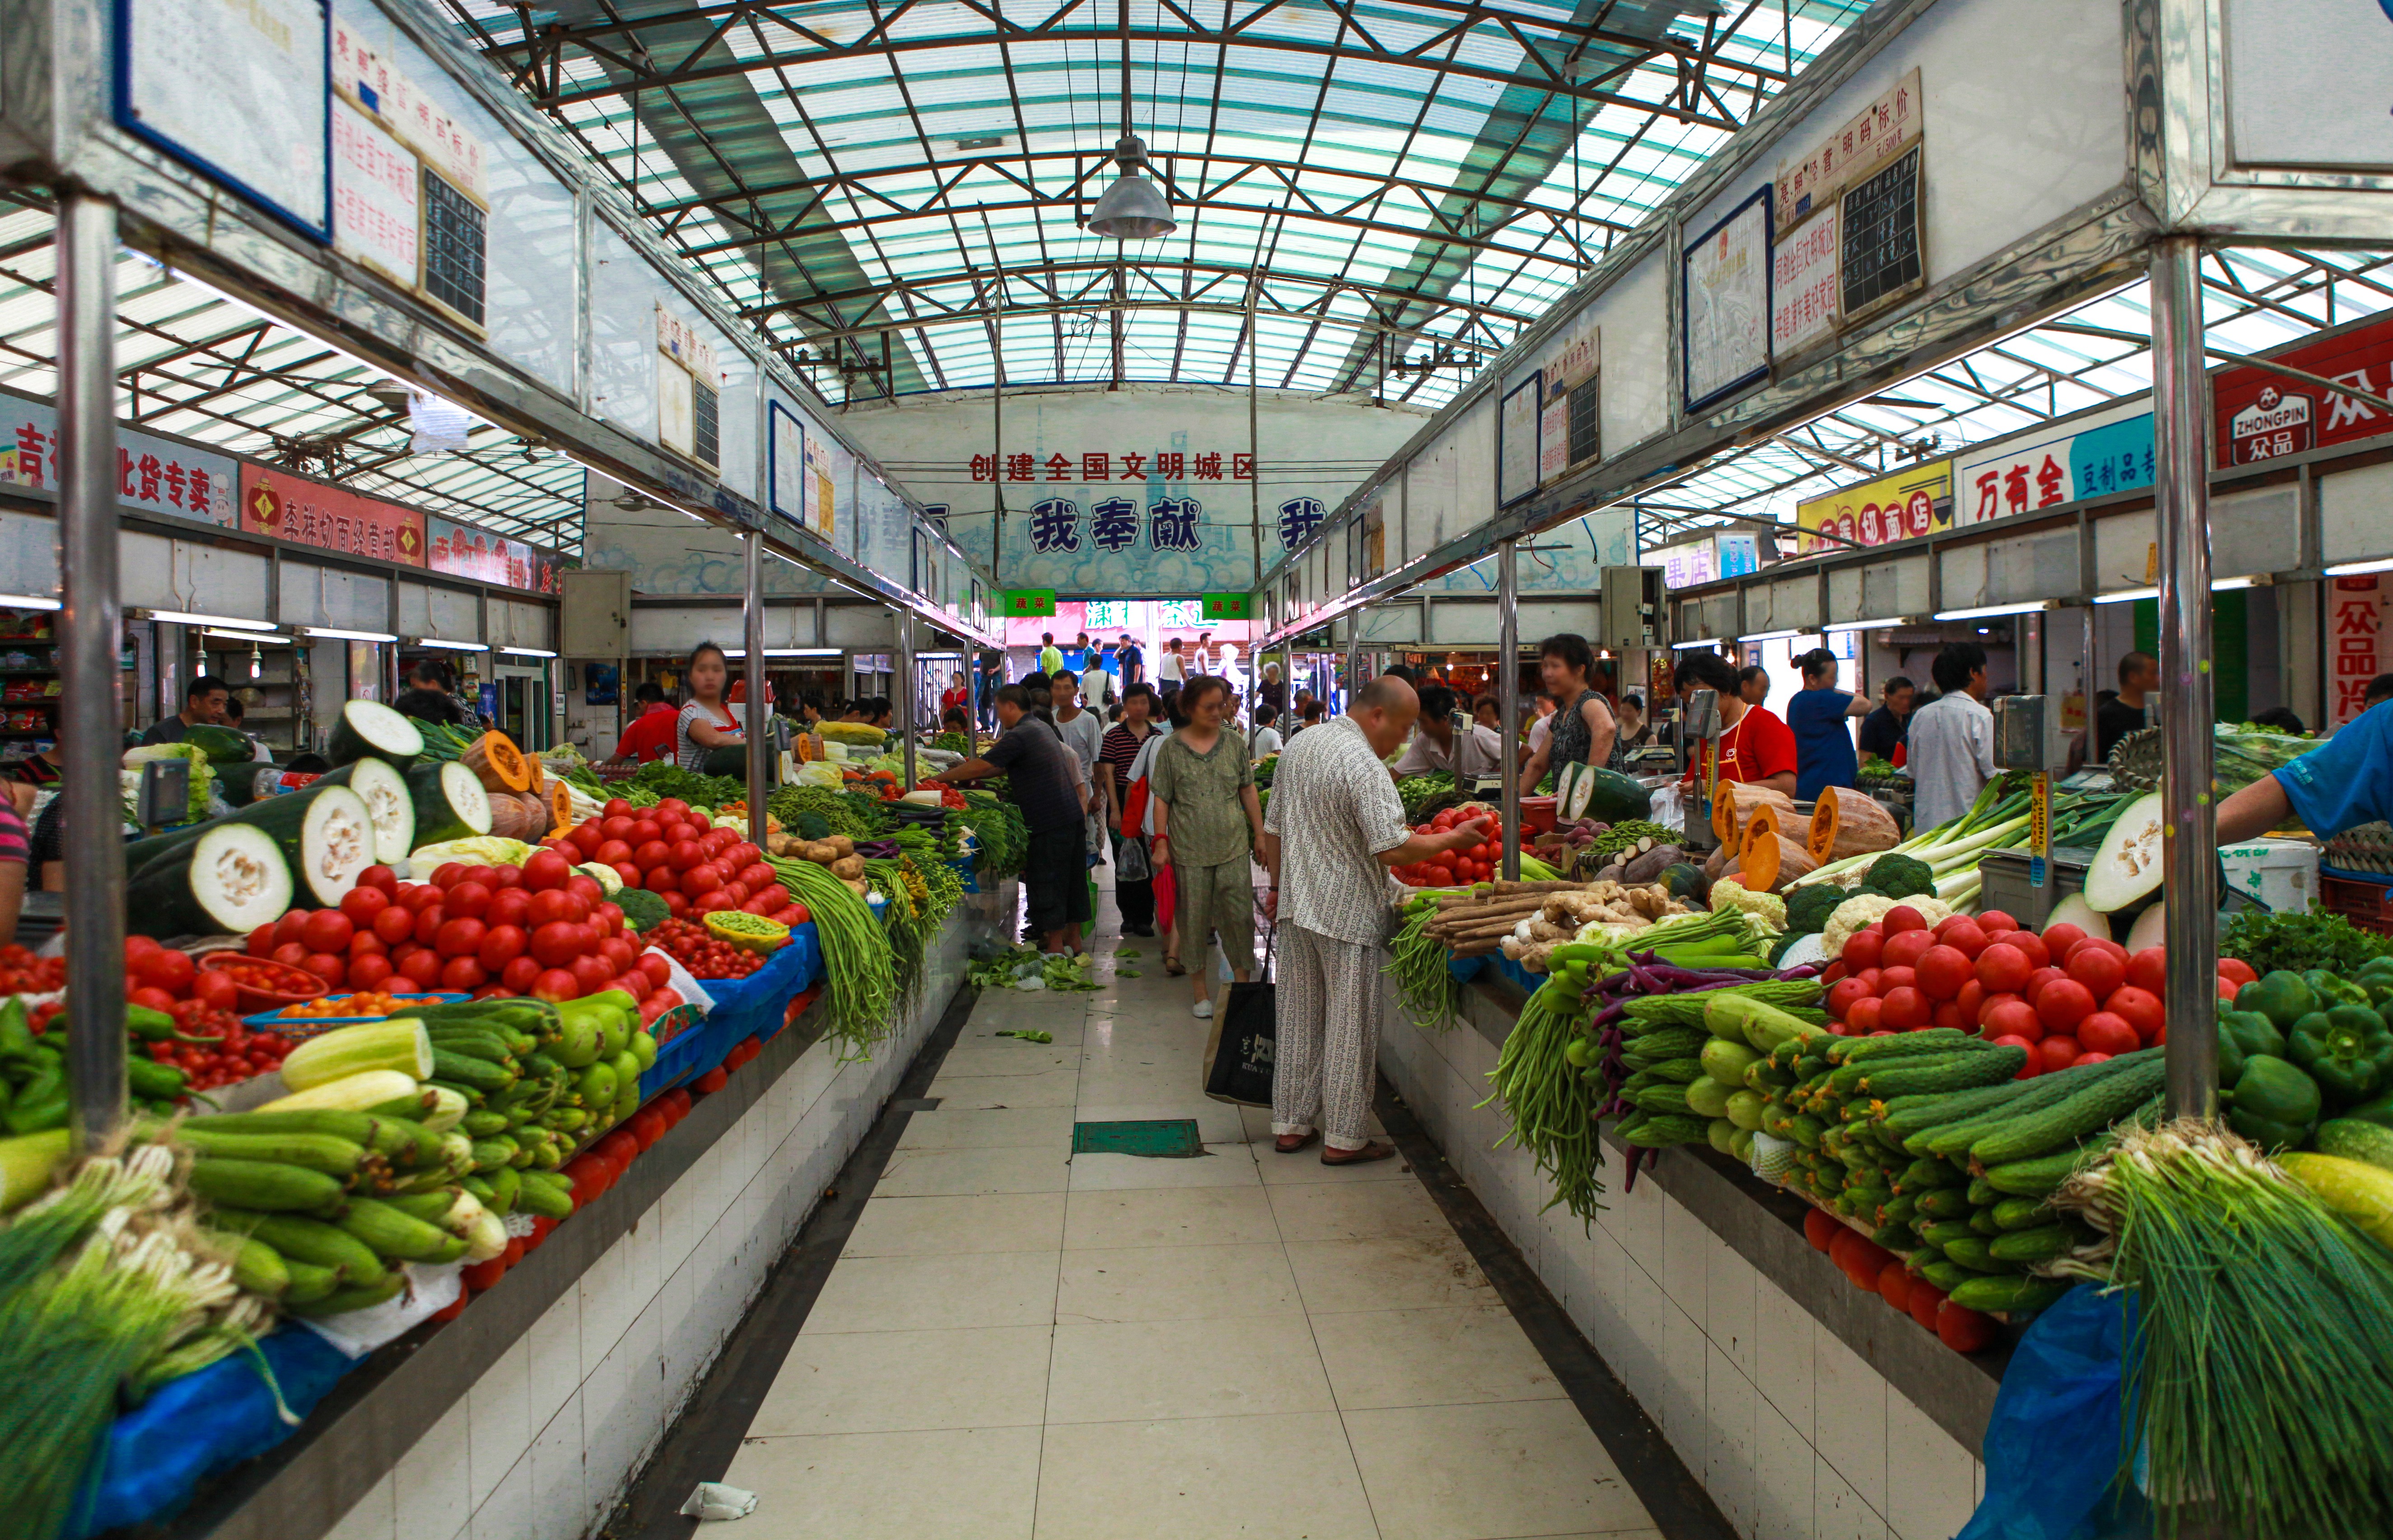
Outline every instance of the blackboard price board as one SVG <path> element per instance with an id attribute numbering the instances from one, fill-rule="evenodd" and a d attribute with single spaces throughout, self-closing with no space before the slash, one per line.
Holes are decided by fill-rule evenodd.
<path id="1" fill-rule="evenodd" d="M 1916 145 L 1890 164 L 1844 192 L 1842 202 L 1842 312 L 1847 319 L 1919 285 L 1925 277 L 1921 227 L 1921 146 Z"/>

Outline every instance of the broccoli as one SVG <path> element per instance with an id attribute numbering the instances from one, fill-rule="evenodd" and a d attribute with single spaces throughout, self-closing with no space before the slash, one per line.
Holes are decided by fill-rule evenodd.
<path id="1" fill-rule="evenodd" d="M 1890 897 L 1902 898 L 1918 895 L 1933 895 L 1936 889 L 1935 874 L 1928 864 L 1914 856 L 1890 852 L 1878 856 L 1868 868 L 1867 881 L 1870 887 Z"/>
<path id="2" fill-rule="evenodd" d="M 1785 894 L 1786 925 L 1789 933 L 1813 933 L 1823 931 L 1837 906 L 1850 895 L 1830 882 L 1823 881 L 1797 887 Z"/>
<path id="3" fill-rule="evenodd" d="M 644 932 L 670 919 L 670 910 L 660 896 L 647 890 L 634 888 L 627 885 L 610 900 L 622 909 L 626 924 L 635 932 Z"/>

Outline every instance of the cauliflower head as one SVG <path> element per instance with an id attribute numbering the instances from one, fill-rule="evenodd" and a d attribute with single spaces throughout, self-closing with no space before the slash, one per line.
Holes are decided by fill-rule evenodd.
<path id="1" fill-rule="evenodd" d="M 1773 931 L 1784 931 L 1786 920 L 1785 901 L 1777 894 L 1766 892 L 1752 892 L 1733 878 L 1725 877 L 1713 883 L 1709 893 L 1709 907 L 1717 913 L 1724 907 L 1739 910 L 1766 924 Z"/>
<path id="2" fill-rule="evenodd" d="M 1955 912 L 1951 905 L 1929 895 L 1915 895 L 1899 899 L 1876 894 L 1863 894 L 1846 900 L 1831 915 L 1822 933 L 1824 955 L 1832 960 L 1840 955 L 1847 938 L 1878 920 L 1896 907 L 1915 908 L 1931 927 Z"/>

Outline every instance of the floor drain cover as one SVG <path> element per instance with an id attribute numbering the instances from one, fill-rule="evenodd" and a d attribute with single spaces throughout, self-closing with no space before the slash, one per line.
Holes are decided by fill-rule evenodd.
<path id="1" fill-rule="evenodd" d="M 1192 1157 L 1205 1154 L 1196 1121 L 1191 1119 L 1162 1119 L 1075 1123 L 1073 1153 L 1112 1153 L 1150 1157 Z"/>

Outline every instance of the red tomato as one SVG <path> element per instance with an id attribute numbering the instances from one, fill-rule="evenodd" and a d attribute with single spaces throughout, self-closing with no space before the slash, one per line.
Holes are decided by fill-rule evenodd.
<path id="1" fill-rule="evenodd" d="M 646 872 L 668 864 L 671 848 L 664 841 L 652 839 L 636 845 L 630 859 Z"/>
<path id="2" fill-rule="evenodd" d="M 2004 933 L 2002 942 L 2021 951 L 2027 958 L 2033 970 L 2052 965 L 2054 954 L 2046 941 L 2031 931 L 2022 929 Z"/>
<path id="3" fill-rule="evenodd" d="M 1981 930 L 1990 937 L 2001 933 L 2014 931 L 2020 928 L 2019 923 L 2014 917 L 2006 911 L 1998 910 L 1983 910 L 1976 918 L 1976 921 Z"/>
<path id="4" fill-rule="evenodd" d="M 1948 1299 L 1940 1303 L 1935 1318 L 1935 1327 L 1940 1342 L 1955 1352 L 1971 1353 L 1982 1351 L 1994 1343 L 1997 1336 L 1995 1324 L 1991 1316 L 1953 1304 Z"/>
<path id="5" fill-rule="evenodd" d="M 1991 991 L 1974 975 L 1962 987 L 1955 1001 L 1961 1011 L 1965 1026 L 1973 1028 L 1978 1024 L 1984 1002 L 1995 991 Z"/>
<path id="6" fill-rule="evenodd" d="M 1996 1046 L 2020 1048 L 2026 1051 L 2026 1062 L 2015 1076 L 2015 1079 L 2033 1078 L 2045 1071 L 2039 1055 L 2037 1040 L 2017 1035 L 2007 1035 L 1993 1040 Z"/>
<path id="7" fill-rule="evenodd" d="M 440 903 L 444 895 L 443 890 L 431 884 L 419 884 L 401 890 L 397 907 L 402 908 L 412 916 L 420 914 L 425 909 Z"/>
<path id="8" fill-rule="evenodd" d="M 437 950 L 445 958 L 453 959 L 477 955 L 488 932 L 483 920 L 466 916 L 445 920 L 432 943 Z"/>
<path id="9" fill-rule="evenodd" d="M 661 820 L 653 816 L 652 811 L 647 814 L 634 813 L 633 830 L 625 838 L 636 847 L 645 842 L 661 840 Z"/>
<path id="10" fill-rule="evenodd" d="M 520 955 L 506 963 L 500 972 L 500 981 L 503 986 L 519 995 L 528 993 L 543 972 L 537 960 L 527 955 Z"/>
<path id="11" fill-rule="evenodd" d="M 1916 988 L 1918 982 L 1916 970 L 1911 967 L 1896 965 L 1878 969 L 1874 992 L 1883 995 L 1890 993 L 1897 988 Z"/>
<path id="12" fill-rule="evenodd" d="M 443 989 L 469 993 L 479 988 L 487 982 L 488 972 L 477 958 L 470 956 L 453 956 L 443 965 L 439 982 Z"/>
<path id="13" fill-rule="evenodd" d="M 596 944 L 596 954 L 607 960 L 617 973 L 621 973 L 633 968 L 638 959 L 638 950 L 632 943 L 619 937 L 609 937 Z"/>
<path id="14" fill-rule="evenodd" d="M 2134 1051 L 2145 1045 L 2145 1040 L 2128 1018 L 2108 1010 L 2090 1013 L 2078 1026 L 2076 1034 L 2084 1051 L 2113 1055 Z"/>
<path id="15" fill-rule="evenodd" d="M 417 942 L 427 946 L 432 945 L 447 917 L 445 907 L 439 904 L 432 904 L 417 913 L 412 934 Z"/>
<path id="16" fill-rule="evenodd" d="M 352 958 L 348 963 L 347 982 L 351 988 L 369 990 L 381 988 L 393 975 L 394 971 L 386 955 L 370 955 Z"/>
<path id="17" fill-rule="evenodd" d="M 573 974 L 558 967 L 538 972 L 529 991 L 533 998 L 555 1002 L 579 998 L 581 991 Z"/>
<path id="18" fill-rule="evenodd" d="M 2027 1041 L 2036 1041 L 2044 1036 L 2044 1028 L 2033 1007 L 2016 997 L 2002 996 L 1991 998 L 1983 1011 L 1981 1024 L 1981 1035 L 1991 1039 L 2013 1038 Z"/>
<path id="19" fill-rule="evenodd" d="M 353 935 L 347 952 L 352 959 L 368 955 L 386 955 L 388 950 L 387 945 L 369 928 L 360 931 Z"/>
<path id="20" fill-rule="evenodd" d="M 608 818 L 636 816 L 639 811 L 624 799 L 619 797 L 608 800 L 602 807 L 602 816 Z"/>
<path id="21" fill-rule="evenodd" d="M 395 872 L 388 865 L 376 864 L 365 868 L 359 876 L 359 886 L 375 889 L 388 894 L 395 891 L 399 881 Z"/>
<path id="22" fill-rule="evenodd" d="M 531 903 L 535 895 L 519 887 L 494 891 L 487 908 L 481 917 L 489 926 L 525 924 Z"/>
<path id="23" fill-rule="evenodd" d="M 752 891 L 747 884 L 734 881 L 722 883 L 718 890 L 730 898 L 735 905 L 743 906 L 753 896 Z"/>
<path id="24" fill-rule="evenodd" d="M 1955 1001 L 1944 1001 L 1936 1006 L 1929 1024 L 1933 1027 L 1965 1030 L 1973 1024 Z"/>
<path id="25" fill-rule="evenodd" d="M 1879 922 L 1890 938 L 1909 932 L 1925 930 L 1927 926 L 1924 918 L 1917 909 L 1906 905 L 1898 905 L 1881 917 Z"/>
<path id="26" fill-rule="evenodd" d="M 493 868 L 486 885 L 490 886 L 495 894 L 521 890 L 523 885 L 523 874 L 520 866 L 503 865 Z"/>
<path id="27" fill-rule="evenodd" d="M 654 989 L 646 973 L 635 965 L 617 973 L 609 985 L 610 988 L 621 991 L 636 1002 L 642 1000 Z"/>
<path id="28" fill-rule="evenodd" d="M 163 990 L 173 996 L 189 993 L 198 971 L 194 960 L 185 952 L 161 947 L 145 954 L 130 972 L 141 985 Z"/>
<path id="29" fill-rule="evenodd" d="M 593 906 L 605 901 L 605 887 L 594 877 L 586 873 L 575 872 L 566 881 L 563 888 L 569 894 L 582 900 L 585 906 Z"/>
<path id="30" fill-rule="evenodd" d="M 565 921 L 559 920 L 541 925 L 530 935 L 529 951 L 543 967 L 552 969 L 564 968 L 582 950 L 585 937 L 580 927 Z"/>
<path id="31" fill-rule="evenodd" d="M 1965 917 L 1959 917 L 1962 921 L 1943 931 L 1940 936 L 1941 944 L 1959 951 L 1967 958 L 1974 961 L 1990 943 L 1989 933 Z"/>
<path id="32" fill-rule="evenodd" d="M 521 928 L 514 925 L 495 925 L 486 928 L 476 954 L 486 971 L 494 974 L 500 972 L 507 963 L 523 955 L 528 946 L 528 936 Z"/>
<path id="33" fill-rule="evenodd" d="M 620 935 L 623 930 L 624 917 L 619 906 L 611 902 L 602 902 L 594 907 L 591 918 L 604 925 L 608 935 Z"/>
<path id="34" fill-rule="evenodd" d="M 1884 939 L 1883 932 L 1874 926 L 1853 932 L 1848 938 L 1840 954 L 1841 959 L 1849 968 L 1856 972 L 1878 966 L 1881 962 Z"/>
<path id="35" fill-rule="evenodd" d="M 1990 994 L 2017 993 L 2023 989 L 2033 971 L 2027 954 L 2007 938 L 1989 945 L 1980 955 L 1976 963 L 1976 975 Z"/>
<path id="36" fill-rule="evenodd" d="M 411 945 L 391 954 L 392 966 L 397 973 L 425 984 L 436 979 L 444 961 L 435 950 L 426 946 Z"/>
<path id="37" fill-rule="evenodd" d="M 575 981 L 578 996 L 596 993 L 608 986 L 613 979 L 614 972 L 605 959 L 586 952 L 574 958 L 568 970 Z"/>
<path id="38" fill-rule="evenodd" d="M 705 856 L 701 846 L 695 841 L 685 839 L 672 842 L 667 853 L 666 865 L 676 873 L 685 872 L 703 863 Z"/>
<path id="39" fill-rule="evenodd" d="M 461 880 L 466 868 L 463 863 L 448 862 L 438 867 L 429 879 L 431 885 L 445 891 Z"/>
<path id="40" fill-rule="evenodd" d="M 1824 1006 L 1832 1019 L 1844 1020 L 1851 1005 L 1860 999 L 1871 998 L 1869 989 L 1858 979 L 1850 977 L 1839 982 L 1829 989 Z"/>
<path id="41" fill-rule="evenodd" d="M 302 942 L 291 941 L 278 945 L 270 960 L 294 968 L 304 967 L 307 958 L 311 954 Z"/>
<path id="42" fill-rule="evenodd" d="M 762 891 L 778 883 L 778 875 L 770 866 L 761 861 L 753 861 L 741 868 L 739 874 L 739 880 L 747 882 L 752 891 Z"/>
<path id="43" fill-rule="evenodd" d="M 2088 1065 L 2110 1062 L 2112 1055 L 2106 1053 L 2091 1051 L 2081 1054 L 2076 1064 Z"/>
<path id="44" fill-rule="evenodd" d="M 341 957 L 327 953 L 310 953 L 301 965 L 334 988 L 343 986 L 347 977 L 346 960 Z"/>
<path id="45" fill-rule="evenodd" d="M 719 888 L 701 894 L 693 901 L 692 907 L 696 913 L 706 914 L 734 908 L 738 907 L 726 893 Z"/>
<path id="46" fill-rule="evenodd" d="M 660 800 L 649 812 L 660 820 L 671 818 L 686 818 L 690 811 L 690 804 L 679 798 L 668 797 Z"/>
<path id="47" fill-rule="evenodd" d="M 1916 987 L 1901 986 L 1890 990 L 1881 1002 L 1880 1024 L 1898 1030 L 1910 1030 L 1927 1025 L 1932 1017 L 1932 1006 L 1927 997 Z"/>
<path id="48" fill-rule="evenodd" d="M 711 861 L 702 861 L 681 870 L 679 883 L 681 892 L 694 895 L 710 893 L 725 886 L 726 875 L 722 868 Z"/>
<path id="49" fill-rule="evenodd" d="M 2072 980 L 2083 985 L 2096 1000 L 2105 999 L 2125 983 L 2126 962 L 2120 949 L 2110 944 L 2088 939 L 2073 949 L 2065 965 L 2065 972 Z"/>
<path id="50" fill-rule="evenodd" d="M 627 861 L 613 865 L 616 874 L 624 886 L 635 889 L 642 887 L 644 875 L 638 867 Z"/>
<path id="51" fill-rule="evenodd" d="M 256 958 L 269 958 L 277 945 L 274 934 L 275 923 L 269 922 L 256 927 L 249 935 L 246 946 L 247 956 Z"/>
<path id="52" fill-rule="evenodd" d="M 162 1011 L 171 1011 L 177 1002 L 174 997 L 164 991 L 154 987 L 143 986 L 130 991 L 127 996 L 128 1003 Z"/>
<path id="53" fill-rule="evenodd" d="M 1888 986 L 1884 981 L 1884 970 L 1873 966 L 1851 975 L 1864 985 L 1869 995 L 1873 997 L 1882 996 Z"/>
<path id="54" fill-rule="evenodd" d="M 444 911 L 452 918 L 486 919 L 495 895 L 490 888 L 477 880 L 461 882 L 450 890 L 443 901 Z"/>
<path id="55" fill-rule="evenodd" d="M 2059 922 L 2046 927 L 2040 937 L 2052 955 L 2065 957 L 2070 948 L 2087 935 L 2083 928 L 2069 922 Z"/>
<path id="56" fill-rule="evenodd" d="M 571 873 L 570 865 L 564 855 L 553 850 L 536 852 L 523 862 L 523 886 L 536 892 L 562 887 Z"/>
<path id="57" fill-rule="evenodd" d="M 671 968 L 669 960 L 661 955 L 645 951 L 638 959 L 638 965 L 655 985 L 661 986 L 671 983 Z"/>
<path id="58" fill-rule="evenodd" d="M 633 847 L 626 842 L 620 840 L 610 840 L 601 842 L 591 854 L 590 860 L 610 867 L 630 863 L 633 854 Z"/>
<path id="59" fill-rule="evenodd" d="M 232 977 L 219 970 L 212 969 L 196 972 L 191 990 L 192 997 L 211 1010 L 233 1011 L 239 1003 L 238 988 Z"/>
<path id="60" fill-rule="evenodd" d="M 568 920 L 570 912 L 570 895 L 562 890 L 552 888 L 529 894 L 522 923 L 530 929 Z"/>
<path id="61" fill-rule="evenodd" d="M 373 933 L 387 945 L 395 946 L 411 938 L 414 933 L 415 916 L 404 903 L 394 903 L 375 915 L 373 921 Z"/>
<path id="62" fill-rule="evenodd" d="M 2257 981 L 2257 974 L 2249 964 L 2239 959 L 2228 958 L 2219 959 L 2216 971 L 2220 978 L 2239 985 Z"/>
<path id="63" fill-rule="evenodd" d="M 2044 987 L 2050 983 L 2067 977 L 2061 969 L 2049 966 L 2036 968 L 2020 993 L 2032 1006 L 2035 1003 Z"/>
<path id="64" fill-rule="evenodd" d="M 2078 1038 L 2065 1035 L 2048 1035 L 2037 1043 L 2034 1051 L 2044 1073 L 2052 1073 L 2070 1067 L 2084 1051 Z M 2100 1019 L 2099 1015 L 2088 1022 Z"/>
<path id="65" fill-rule="evenodd" d="M 2160 1040 L 2164 1022 L 2164 1006 L 2159 996 L 2146 989 L 2132 985 L 2120 988 L 2105 998 L 2102 1009 L 2124 1019 L 2135 1031 L 2143 1046 Z M 2115 1052 L 2126 1050 L 2109 1050 Z"/>
<path id="66" fill-rule="evenodd" d="M 726 864 L 737 868 L 743 868 L 760 861 L 763 854 L 756 845 L 744 839 L 735 841 L 722 854 L 722 858 Z"/>
<path id="67" fill-rule="evenodd" d="M 1918 987 L 1933 1001 L 1956 1000 L 1964 985 L 1974 981 L 1974 967 L 1969 955 L 1954 946 L 1941 944 L 1930 948 L 1919 959 L 1916 967 Z"/>
<path id="68" fill-rule="evenodd" d="M 699 842 L 710 859 L 739 842 L 739 836 L 732 829 L 716 827 L 702 830 Z"/>
<path id="69" fill-rule="evenodd" d="M 2166 972 L 2164 947 L 2155 946 L 2136 953 L 2128 961 L 2126 983 L 2157 996 L 2164 991 Z"/>
<path id="70" fill-rule="evenodd" d="M 275 922 L 274 935 L 278 946 L 299 941 L 301 937 L 301 932 L 309 910 L 294 908 L 284 913 Z"/>
<path id="71" fill-rule="evenodd" d="M 660 894 L 668 908 L 670 917 L 679 918 L 687 914 L 690 907 L 688 899 L 677 891 L 671 891 Z"/>
<path id="72" fill-rule="evenodd" d="M 594 824 L 585 823 L 573 830 L 569 838 L 573 845 L 581 851 L 582 859 L 591 859 L 605 842 L 605 836 L 598 827 Z"/>
<path id="73" fill-rule="evenodd" d="M 1890 932 L 1881 952 L 1882 965 L 1916 966 L 1919 960 L 1936 943 L 1931 933 L 1921 927 L 1899 932 Z"/>
<path id="74" fill-rule="evenodd" d="M 2039 1019 L 2048 1030 L 2070 1032 L 2096 1011 L 2097 1000 L 2091 991 L 2077 980 L 2064 976 L 2052 979 L 2034 996 L 2033 1002 Z"/>
<path id="75" fill-rule="evenodd" d="M 375 915 L 391 903 L 388 894 L 379 888 L 363 886 L 361 882 L 342 898 L 340 911 L 348 918 L 355 928 L 370 927 Z"/>

